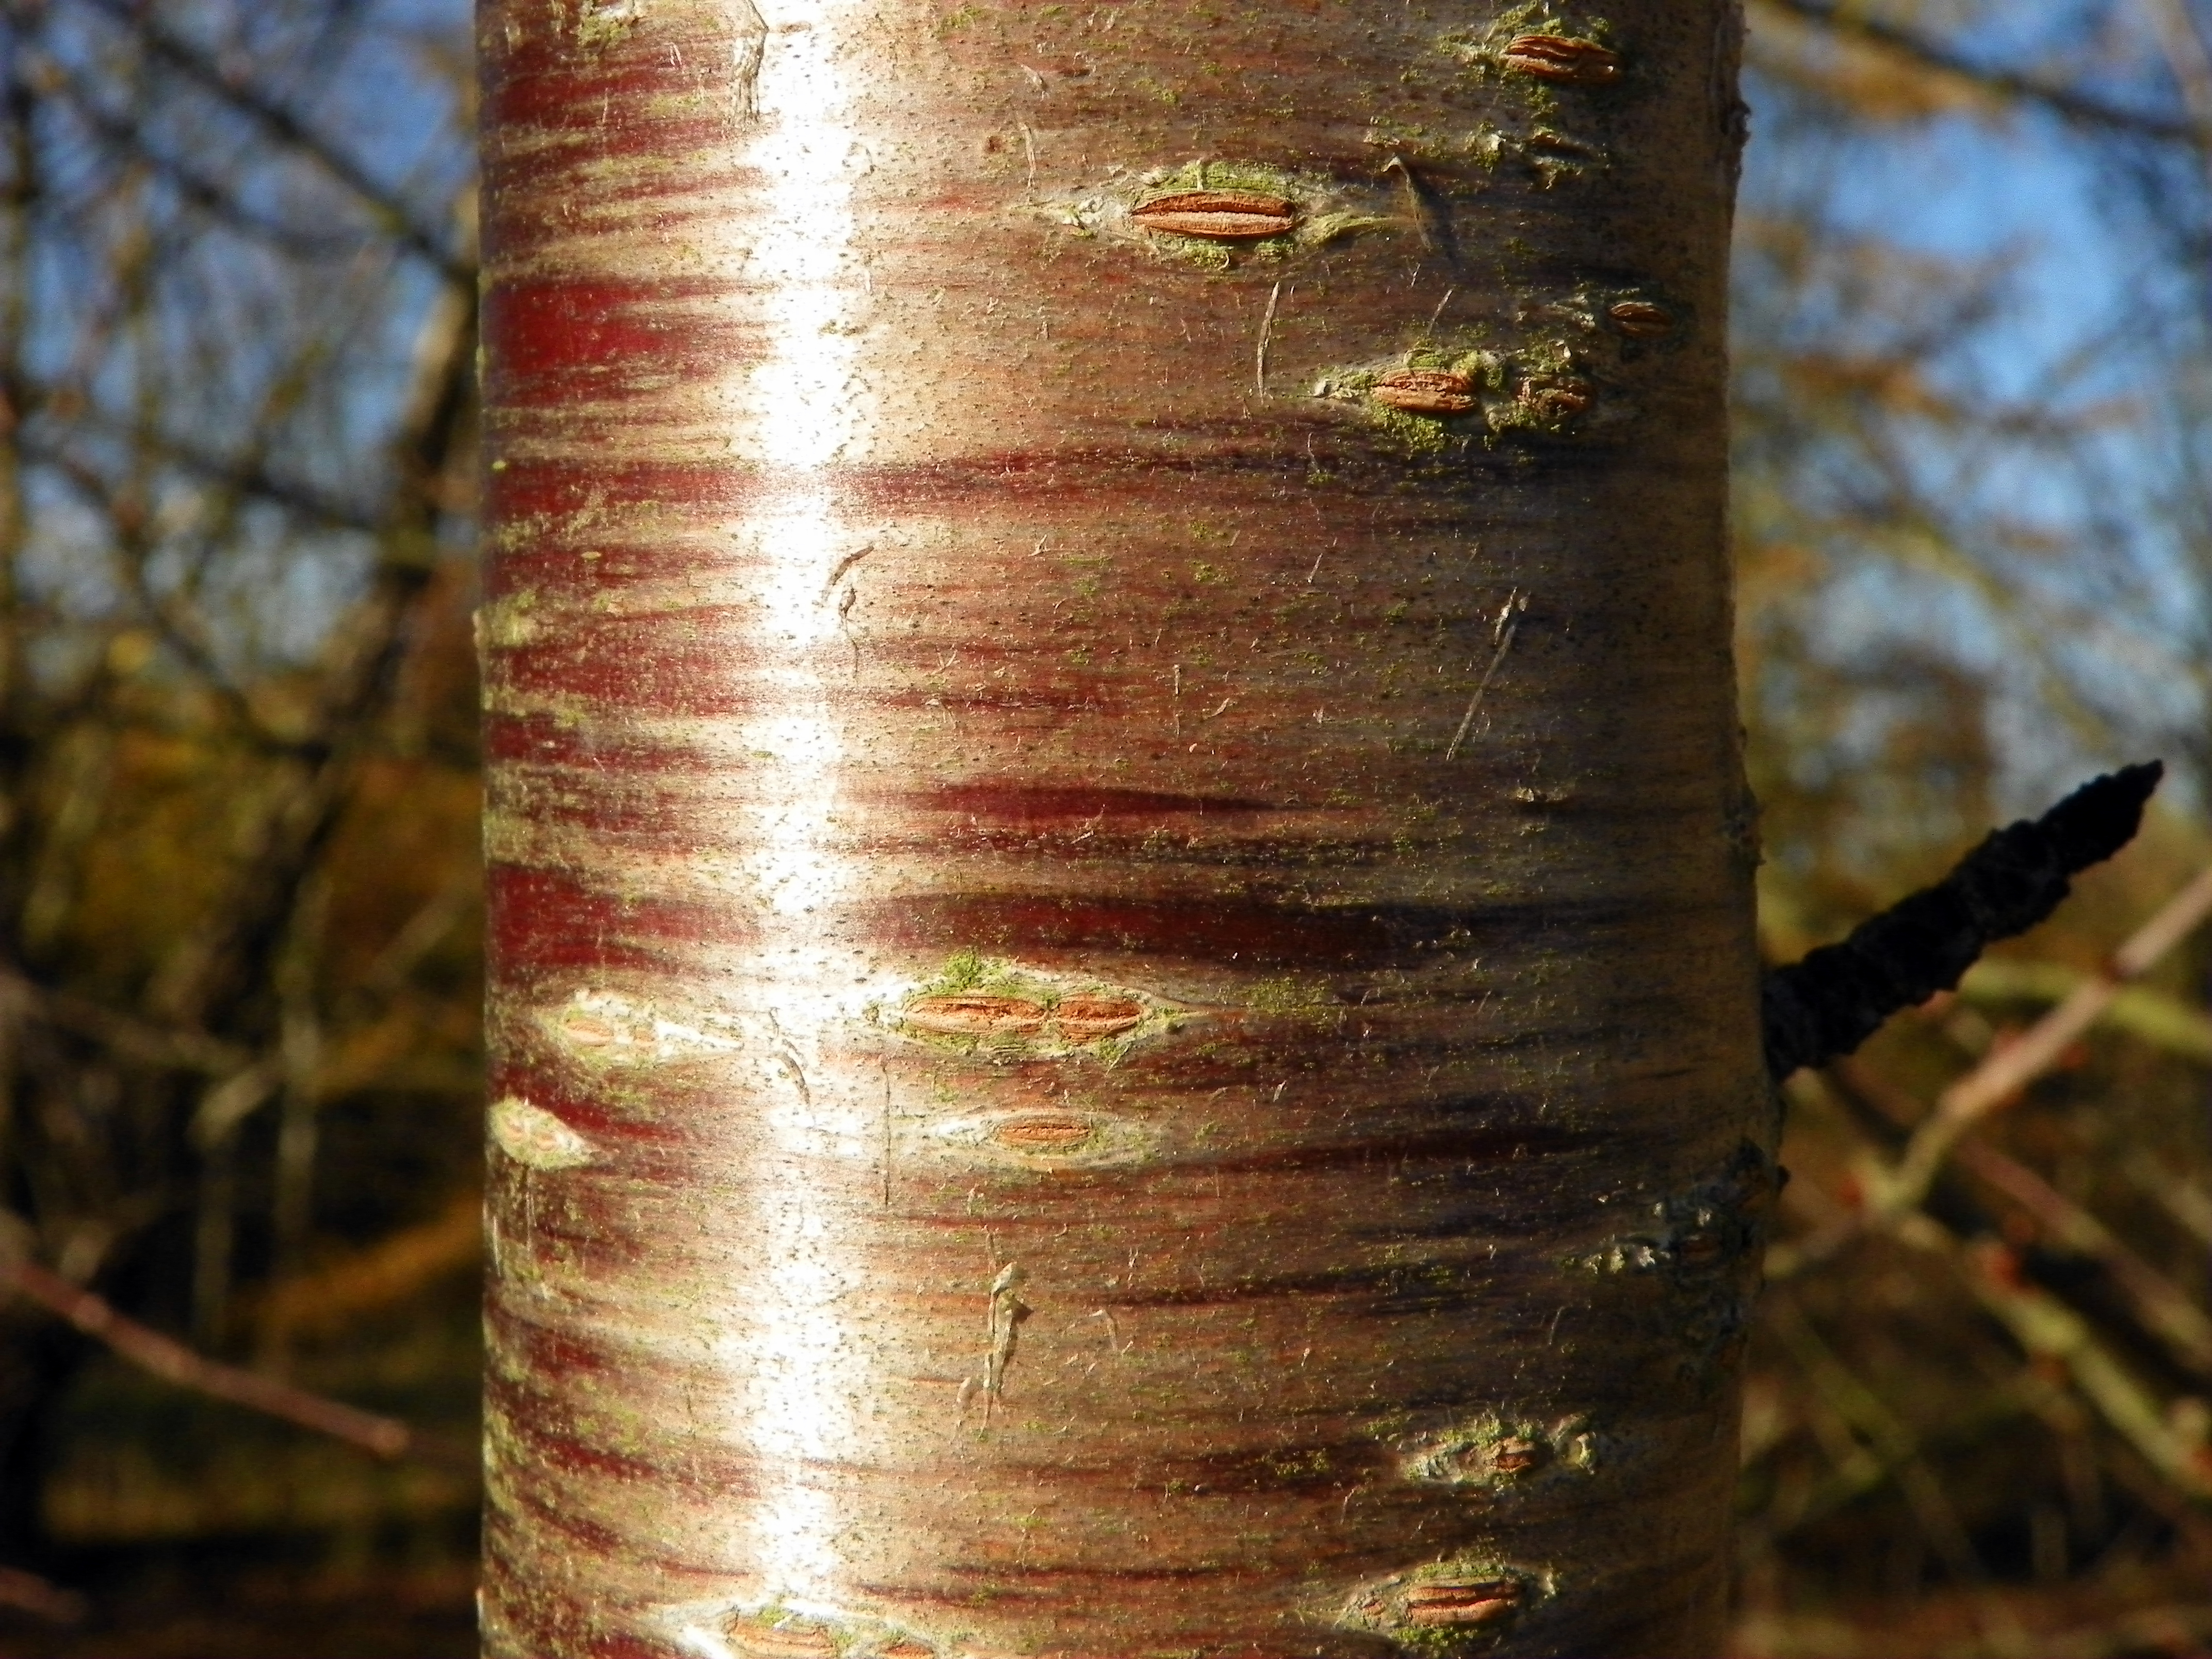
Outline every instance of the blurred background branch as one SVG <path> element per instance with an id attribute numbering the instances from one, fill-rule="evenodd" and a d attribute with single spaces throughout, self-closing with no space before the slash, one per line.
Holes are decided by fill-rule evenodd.
<path id="1" fill-rule="evenodd" d="M 448 1609 L 473 1551 L 472 1459 L 380 1462 L 410 1444 L 467 1446 L 475 1434 L 474 1209 L 478 1179 L 474 679 L 469 638 L 476 459 L 472 114 L 465 8 L 306 0 L 228 6 L 10 0 L 0 8 L 0 1205 L 23 1218 L 25 1254 L 0 1315 L 0 1559 L 27 1584 L 90 1585 L 94 1611 L 134 1595 L 149 1553 L 219 1548 L 240 1568 L 404 1562 Z M 79 1609 L 23 1591 L 15 1605 L 48 1618 Z"/>

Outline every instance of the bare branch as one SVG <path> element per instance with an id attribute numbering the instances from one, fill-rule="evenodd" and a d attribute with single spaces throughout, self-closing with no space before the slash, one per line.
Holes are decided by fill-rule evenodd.
<path id="1" fill-rule="evenodd" d="M 2056 1061 L 2126 983 L 2143 974 L 2212 913 L 2212 870 L 2186 885 L 2119 948 L 2103 973 L 2087 981 L 2014 1043 L 1996 1050 L 1940 1096 L 1936 1108 L 1911 1133 L 1894 1164 L 1875 1164 L 1862 1171 L 1869 1192 L 1865 1208 L 1804 1239 L 1775 1248 L 1767 1269 L 1771 1279 L 1792 1278 L 1831 1258 L 1869 1231 L 1895 1228 L 1919 1214 L 1948 1159 L 1970 1132 Z M 1984 1176 L 2020 1200 L 2021 1185 Z M 2154 1328 L 2163 1322 L 2146 1310 Z"/>
<path id="2" fill-rule="evenodd" d="M 2212 150 L 2212 131 L 2197 120 L 2131 109 L 2091 97 L 2061 82 L 1976 63 L 1943 43 L 1911 28 L 1868 15 L 1862 7 L 1838 4 L 1835 0 L 1758 0 L 1761 5 L 1895 55 L 1928 70 L 2002 97 L 2033 102 L 2073 125 L 2120 136 Z"/>
<path id="3" fill-rule="evenodd" d="M 2212 1460 L 2203 1445 L 2189 1439 L 2081 1316 L 2052 1294 L 2024 1278 L 2011 1251 L 1993 1241 L 1973 1245 L 1960 1240 L 1928 1217 L 1917 1212 L 1893 1231 L 1905 1243 L 1953 1261 L 1966 1285 L 1989 1311 L 2002 1321 L 2026 1353 L 2063 1364 L 2075 1386 L 2119 1434 L 2177 1490 L 2201 1502 L 2212 1499 Z"/>
<path id="4" fill-rule="evenodd" d="M 169 154 L 152 141 L 140 124 L 105 106 L 91 87 L 43 55 L 26 58 L 26 77 L 35 92 L 52 83 L 92 132 L 148 167 L 173 187 L 184 200 L 232 229 L 290 257 L 319 261 L 355 252 L 368 233 L 349 236 L 313 235 L 247 210 L 228 191 L 185 160 Z"/>
<path id="5" fill-rule="evenodd" d="M 82 1620 L 88 1609 L 85 1598 L 21 1569 L 0 1565 L 0 1607 L 12 1607 L 52 1624 L 71 1626 Z"/>
<path id="6" fill-rule="evenodd" d="M 219 1026 L 229 1006 L 258 979 L 307 877 L 338 821 L 374 718 L 387 700 L 407 639 L 408 623 L 429 580 L 433 565 L 425 555 L 440 514 L 434 483 L 463 442 L 472 395 L 475 334 L 474 308 L 454 293 L 424 321 L 416 389 L 394 452 L 403 485 L 384 530 L 385 550 L 352 621 L 337 632 L 337 657 L 325 672 L 312 746 L 313 757 L 261 823 L 255 849 L 201 934 L 178 957 L 155 1000 L 166 1013 L 186 1024 Z"/>
<path id="7" fill-rule="evenodd" d="M 313 487 L 271 473 L 262 461 L 221 455 L 182 438 L 142 425 L 133 426 L 88 414 L 78 417 L 79 423 L 131 441 L 157 459 L 244 495 L 284 507 L 325 527 L 373 533 L 380 527 L 377 515 L 359 505 L 318 491 Z M 17 441 L 27 458 L 68 471 L 81 489 L 98 475 L 73 457 L 60 442 L 31 429 L 18 431 Z"/>
<path id="8" fill-rule="evenodd" d="M 1936 1112 L 1916 1132 L 1896 1171 L 1887 1201 L 1895 1206 L 1916 1200 L 1960 1138 L 2047 1070 L 2091 1024 L 2124 985 L 2144 974 L 2212 914 L 2212 870 L 2206 871 L 2180 890 L 2115 952 L 2103 972 L 2087 981 L 2015 1042 L 1994 1051 L 1941 1096 Z"/>
<path id="9" fill-rule="evenodd" d="M 227 1076 L 251 1062 L 251 1052 L 197 1030 L 149 1022 L 106 1006 L 78 994 L 40 987 L 20 974 L 0 969 L 0 1001 L 11 1012 L 100 1044 L 120 1060 L 149 1068 Z"/>
<path id="10" fill-rule="evenodd" d="M 244 81 L 228 73 L 194 46 L 125 0 L 88 0 L 90 3 L 133 33 L 153 56 L 230 107 L 248 117 L 276 140 L 313 160 L 325 173 L 356 196 L 399 242 L 437 268 L 455 286 L 472 289 L 477 276 L 473 266 L 454 255 L 441 235 L 416 221 L 411 210 L 335 143 L 310 128 L 302 119 Z"/>
<path id="11" fill-rule="evenodd" d="M 2028 1212 L 2058 1244 L 2098 1261 L 2129 1298 L 2144 1324 L 2165 1340 L 2200 1374 L 2212 1376 L 2212 1319 L 2179 1288 L 2122 1241 L 2091 1213 L 2067 1199 L 2031 1169 L 1979 1140 L 1961 1142 L 1955 1154 L 1960 1165 L 1977 1178 L 2000 1190 Z"/>
<path id="12" fill-rule="evenodd" d="M 384 1458 L 396 1458 L 409 1452 L 414 1437 L 404 1424 L 308 1393 L 266 1376 L 215 1362 L 118 1312 L 106 1300 L 25 1259 L 0 1266 L 0 1282 L 62 1318 L 136 1366 L 174 1384 L 242 1406 L 358 1446 Z"/>

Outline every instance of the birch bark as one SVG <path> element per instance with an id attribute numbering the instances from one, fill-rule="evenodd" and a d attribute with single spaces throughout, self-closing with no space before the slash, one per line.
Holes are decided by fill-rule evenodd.
<path id="1" fill-rule="evenodd" d="M 498 1656 L 1711 1653 L 1723 1610 L 1739 1347 L 1771 1180 L 1724 553 L 1724 259 L 1740 122 L 1730 0 L 1543 5 L 939 4 L 885 0 L 483 0 L 489 556 L 484 609 L 494 950 L 487 1651 Z"/>

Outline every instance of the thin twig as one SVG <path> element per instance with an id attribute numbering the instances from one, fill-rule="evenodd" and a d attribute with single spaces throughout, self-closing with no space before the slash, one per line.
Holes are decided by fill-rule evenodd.
<path id="1" fill-rule="evenodd" d="M 84 1596 L 56 1585 L 38 1576 L 18 1568 L 0 1566 L 0 1606 L 15 1608 L 52 1624 L 66 1626 L 80 1623 L 89 1609 Z"/>
<path id="2" fill-rule="evenodd" d="M 2130 1153 L 2121 1167 L 2131 1180 L 2161 1205 L 2170 1217 L 2203 1243 L 2212 1247 L 2212 1196 L 2180 1176 L 2150 1152 L 2139 1148 Z"/>
<path id="3" fill-rule="evenodd" d="M 1917 63 L 1923 68 L 2004 97 L 2028 99 L 2075 125 L 2212 149 L 2212 133 L 2194 119 L 2176 119 L 2106 103 L 2063 84 L 2030 75 L 1977 64 L 1933 37 L 1870 16 L 1862 6 L 1840 4 L 1837 0 L 1763 0 L 1765 5 Z"/>
<path id="4" fill-rule="evenodd" d="M 2185 0 L 2145 0 L 2145 4 L 2183 101 L 2201 133 L 2212 133 L 2212 51 Z"/>
<path id="5" fill-rule="evenodd" d="M 88 78 L 71 73 L 62 61 L 45 53 L 27 52 L 23 59 L 29 84 L 55 86 L 85 125 L 171 185 L 180 197 L 228 227 L 292 257 L 314 262 L 356 252 L 374 233 L 366 228 L 353 235 L 304 234 L 276 219 L 258 216 L 236 200 L 232 190 L 178 156 L 172 155 L 148 137 L 144 125 L 107 107 Z"/>
<path id="6" fill-rule="evenodd" d="M 1970 1243 L 1916 1206 L 1897 1212 L 1871 1211 L 1793 1249 L 1784 1245 L 1770 1253 L 1768 1278 L 1791 1277 L 1832 1255 L 1843 1243 L 1875 1225 L 1904 1245 L 1953 1263 L 1968 1290 L 2005 1325 L 2030 1358 L 2061 1363 L 2081 1395 L 2162 1476 L 2197 1501 L 2212 1498 L 2212 1452 L 2162 1410 L 2152 1393 L 2133 1376 L 2080 1314 L 2062 1299 L 2027 1278 L 2014 1253 L 1993 1239 Z M 2087 1227 L 2102 1232 L 2100 1224 L 2072 1206 L 2029 1171 L 1978 1157 L 1976 1172 L 2053 1220 L 2068 1224 L 2052 1230 L 2088 1242 Z M 2180 1295 L 2169 1285 L 2148 1286 L 2138 1277 L 2114 1271 L 2114 1278 L 2133 1297 L 2148 1323 L 2172 1337 L 2138 1293 Z"/>
<path id="7" fill-rule="evenodd" d="M 148 422 L 131 423 L 110 418 L 96 409 L 76 415 L 73 425 L 98 437 L 126 442 L 151 456 L 224 488 L 272 503 L 336 529 L 374 532 L 382 526 L 378 514 L 368 507 L 343 501 L 300 481 L 277 477 L 252 459 L 226 457 Z M 101 494 L 91 487 L 99 476 L 76 459 L 61 441 L 33 432 L 21 432 L 13 438 L 29 456 L 58 468 L 68 468 L 70 482 L 90 495 Z"/>
<path id="8" fill-rule="evenodd" d="M 289 110 L 217 64 L 188 40 L 147 17 L 127 0 L 94 0 L 94 3 L 113 21 L 132 33 L 151 54 L 220 101 L 247 117 L 282 143 L 308 158 L 325 173 L 356 196 L 398 240 L 435 267 L 456 289 L 472 289 L 477 277 L 473 264 L 454 254 L 439 234 L 418 222 L 409 204 L 385 187 L 362 162 Z"/>
<path id="9" fill-rule="evenodd" d="M 19 974 L 0 968 L 0 996 L 25 1017 L 103 1045 L 118 1060 L 152 1068 L 225 1075 L 252 1061 L 251 1051 L 191 1027 L 148 1021 L 107 1007 L 83 996 L 40 987 Z"/>
<path id="10" fill-rule="evenodd" d="M 414 1437 L 405 1424 L 307 1392 L 260 1374 L 214 1361 L 119 1313 L 110 1303 L 34 1262 L 0 1263 L 0 1287 L 11 1288 L 105 1345 L 126 1361 L 173 1384 L 228 1401 L 349 1443 L 386 1458 L 397 1458 L 411 1449 Z"/>
<path id="11" fill-rule="evenodd" d="M 1972 1126 L 2017 1096 L 2027 1085 L 2047 1071 L 2112 1002 L 2124 987 L 2141 976 L 2212 915 L 2212 869 L 2207 869 L 2180 890 L 2113 954 L 2102 971 L 2084 982 L 2016 1041 L 1994 1051 L 1940 1096 L 1936 1111 L 1915 1133 L 1891 1180 L 1884 1183 L 1882 1204 L 1895 1212 L 1917 1205 L 1951 1148 Z"/>
<path id="12" fill-rule="evenodd" d="M 2021 1633 L 2002 1601 L 1989 1592 L 1987 1571 L 1955 1505 L 1923 1454 L 1917 1436 L 1892 1411 L 1878 1393 L 1849 1369 L 1790 1297 L 1779 1297 L 1771 1309 L 1770 1324 L 1827 1406 L 1870 1443 L 1875 1467 L 1896 1479 L 1923 1537 L 1942 1559 L 1952 1576 L 1970 1589 L 1978 1619 L 1994 1644 L 2017 1651 Z M 1838 1474 L 1851 1474 L 1857 1471 L 1839 1468 Z"/>
<path id="13" fill-rule="evenodd" d="M 2097 1261 L 2130 1300 L 2142 1320 L 2201 1374 L 2212 1375 L 2212 1320 L 2188 1295 L 2112 1233 L 2097 1218 L 2057 1191 L 2036 1172 L 1982 1141 L 1969 1139 L 1956 1148 L 1954 1157 L 1968 1173 L 1999 1190 L 2027 1210 L 2054 1240 L 2069 1249 Z"/>
<path id="14" fill-rule="evenodd" d="M 1908 1244 L 1954 1260 L 1965 1282 L 1987 1310 L 2005 1323 L 2027 1354 L 2063 1362 L 2079 1391 L 2136 1450 L 2177 1488 L 2200 1500 L 2212 1497 L 2212 1462 L 2203 1446 L 2189 1440 L 2075 1312 L 2051 1294 L 2024 1279 L 2009 1249 L 1993 1242 L 1971 1248 L 1926 1215 L 1917 1213 L 1896 1234 Z"/>

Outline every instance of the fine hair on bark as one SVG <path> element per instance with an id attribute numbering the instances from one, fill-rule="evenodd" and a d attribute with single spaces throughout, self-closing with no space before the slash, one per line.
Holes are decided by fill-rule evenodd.
<path id="1" fill-rule="evenodd" d="M 493 1655 L 1425 1655 L 1713 1652 L 1725 1610 L 1738 1372 L 1774 1175 L 1772 1091 L 1759 1050 L 1752 821 L 1737 734 L 1726 520 L 1726 259 L 1741 125 L 1733 0 L 1626 0 L 1595 16 L 1490 3 L 1454 17 L 1370 9 L 964 8 L 827 0 L 797 17 L 717 0 L 568 6 L 489 0 L 479 7 L 485 177 L 486 708 L 491 1122 L 485 1640 Z"/>

